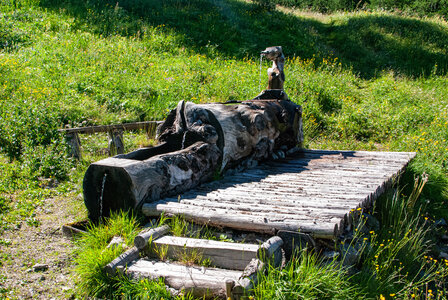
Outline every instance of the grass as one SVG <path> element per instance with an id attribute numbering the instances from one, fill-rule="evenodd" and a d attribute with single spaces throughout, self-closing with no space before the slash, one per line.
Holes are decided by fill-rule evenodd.
<path id="1" fill-rule="evenodd" d="M 293 257 L 282 270 L 272 267 L 269 268 L 268 275 L 262 275 L 259 285 L 256 287 L 254 293 L 255 299 L 347 299 L 352 298 L 355 299 L 361 299 L 365 296 L 360 289 L 356 288 L 347 281 L 345 271 L 335 262 L 331 262 L 327 264 L 322 263 L 314 253 L 305 252 L 300 254 L 300 258 Z"/>
<path id="2" fill-rule="evenodd" d="M 67 157 L 63 139 L 57 128 L 161 119 L 182 99 L 199 103 L 253 98 L 267 83 L 264 75 L 260 81 L 259 51 L 270 45 L 282 45 L 287 57 L 285 90 L 292 100 L 303 106 L 306 146 L 310 148 L 394 151 L 414 151 L 418 154 L 402 178 L 400 193 L 384 198 L 376 210 L 388 230 L 365 237 L 373 248 L 365 251 L 361 275 L 349 280 L 337 266 L 322 265 L 311 254 L 291 263 L 286 270 L 266 279 L 265 290 L 255 291 L 264 297 L 276 291 L 271 282 L 287 283 L 288 273 L 320 279 L 320 268 L 334 280 L 343 280 L 341 296 L 349 292 L 374 298 L 394 294 L 404 298 L 419 295 L 420 299 L 428 298 L 430 289 L 435 295 L 440 262 L 434 264 L 429 240 L 435 237 L 427 233 L 433 219 L 448 218 L 448 106 L 448 52 L 448 23 L 439 17 L 413 17 L 381 10 L 371 11 L 340 12 L 324 15 L 283 8 L 267 11 L 252 3 L 238 0 L 156 1 L 58 1 L 44 0 L 6 1 L 0 3 L 0 231 L 13 230 L 24 222 L 39 227 L 35 211 L 48 196 L 70 197 L 80 193 L 83 174 L 90 163 L 105 156 L 102 136 L 82 136 L 83 159 L 77 163 Z M 81 285 L 84 295 L 119 295 L 117 291 L 136 295 L 146 288 L 164 296 L 160 283 L 115 282 L 96 277 L 102 263 L 117 253 L 100 253 L 105 241 L 98 240 L 87 257 L 79 256 L 78 261 L 85 271 Z M 415 176 L 427 173 L 428 179 L 418 198 L 414 197 L 412 213 L 401 206 L 412 192 Z M 294 281 L 298 286 L 289 286 L 293 294 L 326 297 L 333 286 L 325 286 L 319 291 Z M 147 142 L 142 133 L 125 136 L 127 151 Z M 424 266 L 434 285 L 422 288 L 415 274 Z M 108 236 L 110 224 L 91 230 Z M 175 231 L 181 236 L 183 226 L 180 221 Z M 388 266 L 378 274 L 375 266 Z M 390 213 L 392 205 L 402 214 Z M 269 63 L 262 62 L 263 74 Z M 393 231 L 400 227 L 412 232 Z M 88 264 L 88 257 L 99 257 Z M 400 270 L 398 260 L 406 266 Z M 136 229 L 128 224 L 129 233 Z M 77 212 L 82 217 L 85 212 Z"/>
<path id="3" fill-rule="evenodd" d="M 421 216 L 421 210 L 415 204 L 428 178 L 423 176 L 422 180 L 417 178 L 411 195 L 405 199 L 397 189 L 392 195 L 387 195 L 379 204 L 375 213 L 381 221 L 381 228 L 377 230 L 370 230 L 368 233 L 359 229 L 368 221 L 362 218 L 355 238 L 352 242 L 361 245 L 362 261 L 359 272 L 352 277 L 352 281 L 364 289 L 367 295 L 373 297 L 378 294 L 405 299 L 414 297 L 423 298 L 427 297 L 428 289 L 437 290 L 437 298 L 442 299 L 447 296 L 445 282 L 448 275 L 447 261 L 438 262 L 431 257 L 432 253 L 431 237 L 434 233 L 434 228 L 430 225 L 427 217 Z"/>

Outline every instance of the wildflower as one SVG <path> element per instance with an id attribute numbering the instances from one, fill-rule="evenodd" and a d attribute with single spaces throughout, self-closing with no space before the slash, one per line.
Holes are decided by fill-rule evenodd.
<path id="1" fill-rule="evenodd" d="M 390 296 L 391 297 L 395 297 L 396 294 L 395 293 L 391 293 Z"/>
<path id="2" fill-rule="evenodd" d="M 385 300 L 386 299 L 381 293 L 380 296 L 380 300 Z"/>

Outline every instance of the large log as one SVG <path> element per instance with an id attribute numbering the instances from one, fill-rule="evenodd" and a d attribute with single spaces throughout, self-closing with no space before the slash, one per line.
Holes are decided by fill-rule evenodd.
<path id="1" fill-rule="evenodd" d="M 295 147 L 301 142 L 301 108 L 292 102 L 285 100 L 254 100 L 235 105 L 213 104 L 198 105 L 181 101 L 178 106 L 158 129 L 158 138 L 161 143 L 158 147 L 141 149 L 131 153 L 110 158 L 94 163 L 88 168 L 84 180 L 84 198 L 91 219 L 95 220 L 108 215 L 110 210 L 133 209 L 146 202 L 151 202 L 167 196 L 176 195 L 212 178 L 216 174 L 250 161 L 258 161 Z"/>
<path id="2" fill-rule="evenodd" d="M 301 107 L 290 101 L 275 99 L 263 99 L 240 102 L 240 104 L 225 105 L 219 103 L 198 105 L 193 103 L 181 101 L 178 106 L 164 124 L 158 128 L 158 136 L 160 141 L 178 145 L 183 148 L 199 140 L 210 143 L 215 143 L 222 151 L 221 170 L 234 167 L 244 159 L 262 160 L 269 157 L 277 151 L 290 149 L 302 143 L 301 120 Z"/>
<path id="3" fill-rule="evenodd" d="M 179 194 L 227 170 L 253 165 L 255 161 L 263 160 L 270 157 L 275 158 L 284 157 L 287 151 L 301 145 L 303 139 L 302 128 L 302 108 L 290 101 L 282 89 L 284 78 L 283 69 L 284 57 L 280 47 L 267 48 L 262 54 L 274 62 L 270 72 L 269 88 L 252 100 L 228 104 L 223 103 L 201 104 L 180 101 L 175 109 L 171 111 L 167 118 L 157 129 L 157 138 L 161 145 L 151 148 L 146 148 L 93 163 L 88 169 L 83 182 L 85 203 L 88 209 L 90 219 L 95 220 L 108 215 L 111 210 L 139 208 L 143 203 L 156 201 L 163 197 Z"/>
<path id="4" fill-rule="evenodd" d="M 113 157 L 91 164 L 86 172 L 83 183 L 84 191 L 84 200 L 89 213 L 89 218 L 94 221 L 109 216 L 111 211 L 134 209 L 144 202 L 150 202 L 160 198 L 181 193 L 212 177 L 220 156 L 220 151 L 214 144 L 196 143 L 188 148 L 168 154 L 156 156 L 146 160 L 139 160 Z"/>

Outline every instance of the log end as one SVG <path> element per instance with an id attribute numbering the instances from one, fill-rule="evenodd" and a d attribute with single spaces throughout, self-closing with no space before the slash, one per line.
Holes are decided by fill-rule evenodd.
<path id="1" fill-rule="evenodd" d="M 88 211 L 88 217 L 93 222 L 97 222 L 102 218 L 109 217 L 111 211 L 127 211 L 134 208 L 135 204 L 135 198 L 133 192 L 131 191 L 132 183 L 130 177 L 124 169 L 118 166 L 112 166 L 105 163 L 114 158 L 110 158 L 90 165 L 85 174 L 83 182 L 83 189 L 84 201 Z"/>

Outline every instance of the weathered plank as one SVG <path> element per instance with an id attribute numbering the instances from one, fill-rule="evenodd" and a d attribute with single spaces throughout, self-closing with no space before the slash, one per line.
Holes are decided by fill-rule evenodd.
<path id="1" fill-rule="evenodd" d="M 165 279 L 166 284 L 178 290 L 184 290 L 187 292 L 192 292 L 194 296 L 207 298 L 226 295 L 226 282 L 229 278 L 235 282 L 239 282 L 242 272 L 238 271 L 214 268 L 188 266 L 172 263 L 145 260 L 141 259 L 129 266 L 125 272 L 130 276 L 136 278 L 145 278 L 156 279 L 161 277 Z"/>
<path id="2" fill-rule="evenodd" d="M 332 238 L 342 230 L 345 224 L 351 222 L 350 213 L 359 208 L 370 208 L 373 203 L 390 185 L 393 179 L 404 169 L 416 153 L 349 151 L 305 150 L 296 153 L 294 157 L 277 161 L 271 161 L 254 168 L 196 188 L 183 194 L 180 198 L 174 197 L 143 205 L 143 213 L 154 217 L 164 212 L 168 214 L 182 214 L 189 220 L 212 225 L 238 229 L 274 233 L 278 230 L 288 230 L 309 233 L 312 237 Z"/>
<path id="3" fill-rule="evenodd" d="M 69 128 L 59 129 L 58 131 L 66 134 L 71 133 L 79 133 L 90 134 L 102 132 L 109 132 L 115 130 L 136 130 L 140 129 L 151 130 L 155 130 L 155 127 L 164 121 L 143 121 L 145 122 L 140 122 L 128 123 L 112 125 L 103 125 L 83 127 Z"/>
<path id="4" fill-rule="evenodd" d="M 257 252 L 261 246 L 253 244 L 230 243 L 226 242 L 180 237 L 172 236 L 164 236 L 152 241 L 152 247 L 167 247 L 167 257 L 174 257 L 195 251 L 202 256 L 203 259 L 209 258 L 213 266 L 220 268 L 239 270 L 244 270 L 251 260 L 257 257 Z"/>

